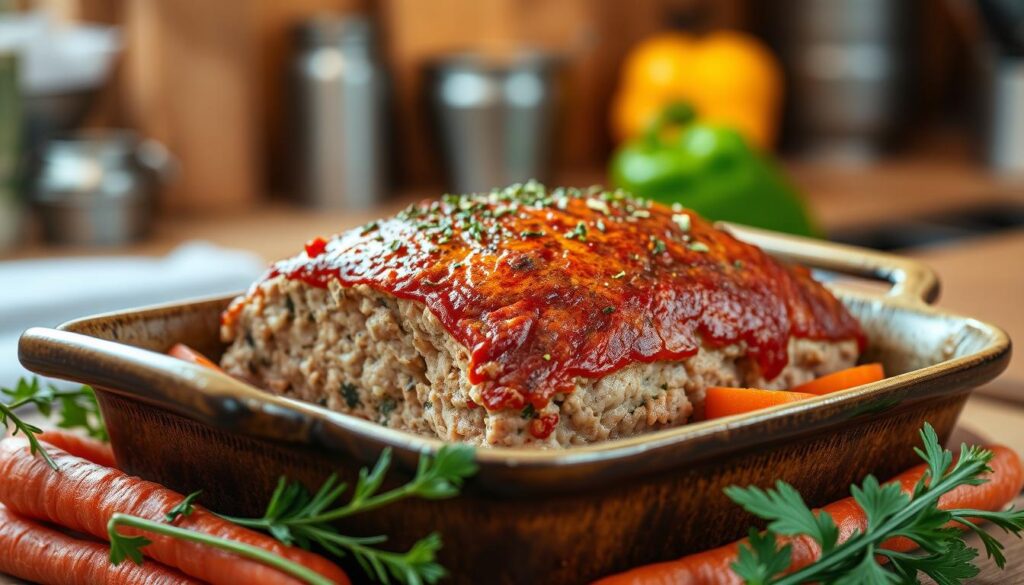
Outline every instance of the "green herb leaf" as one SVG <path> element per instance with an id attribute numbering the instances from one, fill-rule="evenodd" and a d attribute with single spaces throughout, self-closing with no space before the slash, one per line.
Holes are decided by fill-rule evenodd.
<path id="1" fill-rule="evenodd" d="M 150 544 L 152 541 L 142 536 L 129 536 L 116 532 L 111 533 L 110 544 L 110 561 L 115 566 L 121 564 L 125 559 L 129 559 L 137 565 L 143 565 L 143 555 L 141 548 Z"/>
<path id="2" fill-rule="evenodd" d="M 762 535 L 756 528 L 750 528 L 747 543 L 739 545 L 737 561 L 731 565 L 735 573 L 751 585 L 760 585 L 769 583 L 771 579 L 786 569 L 791 561 L 791 546 L 787 544 L 781 548 L 776 547 L 776 535 L 769 530 Z"/>
<path id="3" fill-rule="evenodd" d="M 667 249 L 664 241 L 654 236 L 651 236 L 652 247 L 651 250 L 653 254 L 658 255 L 664 253 Z"/>
<path id="4" fill-rule="evenodd" d="M 775 489 L 763 490 L 755 486 L 744 488 L 732 486 L 725 489 L 726 495 L 750 513 L 769 521 L 768 529 L 776 534 L 789 535 L 807 534 L 819 543 L 824 551 L 832 550 L 838 538 L 838 530 L 831 516 L 824 512 L 814 513 L 807 507 L 798 491 L 784 481 L 777 481 Z"/>
<path id="5" fill-rule="evenodd" d="M 188 495 L 178 504 L 170 509 L 165 515 L 165 521 L 172 523 L 180 516 L 190 516 L 194 511 L 194 501 L 202 492 L 202 490 L 197 490 Z"/>
<path id="6" fill-rule="evenodd" d="M 909 504 L 910 497 L 902 492 L 899 484 L 891 483 L 881 486 L 876 478 L 872 475 L 867 475 L 861 487 L 851 485 L 851 492 L 854 498 L 864 511 L 867 518 L 867 529 L 870 530 L 879 526 Z"/>
<path id="7" fill-rule="evenodd" d="M 752 513 L 770 522 L 764 536 L 752 532 L 748 545 L 741 546 L 733 571 L 751 583 L 794 585 L 810 582 L 833 583 L 848 585 L 866 583 L 914 583 L 922 573 L 942 585 L 956 585 L 979 572 L 973 561 L 979 553 L 964 542 L 964 533 L 947 525 L 952 521 L 978 533 L 990 557 L 1001 567 L 1005 562 L 1002 545 L 974 522 L 979 518 L 1019 537 L 1024 531 L 1024 514 L 1013 509 L 1000 512 L 969 510 L 943 510 L 938 508 L 939 497 L 960 486 L 984 484 L 993 453 L 984 449 L 962 445 L 958 459 L 942 447 L 933 428 L 926 423 L 921 431 L 922 447 L 915 450 L 927 464 L 925 476 L 908 496 L 895 483 L 881 484 L 870 475 L 858 486 L 851 486 L 852 494 L 867 516 L 866 531 L 849 536 L 845 542 L 837 544 L 837 531 L 833 520 L 827 514 L 811 511 L 793 487 L 779 481 L 773 489 L 728 487 L 725 494 Z M 822 545 L 822 554 L 817 561 L 791 573 L 780 575 L 781 551 L 775 549 L 775 534 L 795 536 L 805 534 Z M 910 538 L 922 548 L 917 553 L 902 553 L 881 548 L 884 542 L 895 537 Z M 886 566 L 879 565 L 878 556 L 889 560 Z"/>
<path id="8" fill-rule="evenodd" d="M 34 425 L 27 423 L 17 416 L 14 411 L 32 404 L 43 416 L 52 416 L 54 404 L 59 404 L 58 426 L 62 428 L 83 430 L 91 437 L 105 441 L 108 437 L 93 390 L 88 385 L 69 390 L 61 390 L 51 384 L 42 385 L 37 377 L 29 379 L 20 378 L 13 388 L 0 388 L 0 395 L 6 397 L 4 402 L 0 402 L 0 424 L 5 430 L 13 426 L 13 434 L 22 433 L 29 442 L 31 453 L 41 455 L 53 469 L 57 466 L 35 436 L 43 431 Z"/>
<path id="9" fill-rule="evenodd" d="M 9 429 L 9 425 L 14 427 L 12 434 L 14 437 L 20 433 L 25 436 L 29 443 L 30 453 L 34 455 L 38 454 L 44 459 L 51 468 L 58 469 L 57 465 L 38 440 L 37 434 L 42 433 L 42 429 L 24 421 L 14 414 L 13 409 L 0 402 L 0 425 L 2 425 L 5 431 Z"/>
<path id="10" fill-rule="evenodd" d="M 348 516 L 369 511 L 408 497 L 439 499 L 457 496 L 465 478 L 474 474 L 477 468 L 473 448 L 466 445 L 444 445 L 434 457 L 421 456 L 414 478 L 408 483 L 389 491 L 379 492 L 391 462 L 391 449 L 384 449 L 372 470 L 362 469 L 348 504 L 339 505 L 338 501 L 348 487 L 332 474 L 313 496 L 300 484 L 280 478 L 263 518 L 239 518 L 224 516 L 229 520 L 248 527 L 265 530 L 281 542 L 306 548 L 316 544 L 339 556 L 350 552 L 368 574 L 386 584 L 392 579 L 404 585 L 434 583 L 447 573 L 436 561 L 436 551 L 442 546 L 438 535 L 429 535 L 403 553 L 379 550 L 373 546 L 387 541 L 384 536 L 351 537 L 340 534 L 332 523 Z"/>
<path id="11" fill-rule="evenodd" d="M 902 582 L 899 576 L 882 568 L 874 558 L 875 548 L 868 546 L 859 563 L 853 566 L 851 570 L 833 580 L 834 585 L 883 585 L 887 584 L 898 585 Z"/>

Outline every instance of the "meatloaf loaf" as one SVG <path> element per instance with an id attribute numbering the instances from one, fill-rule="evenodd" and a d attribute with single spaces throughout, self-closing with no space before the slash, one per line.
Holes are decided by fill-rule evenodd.
<path id="1" fill-rule="evenodd" d="M 532 182 L 482 194 L 443 197 L 413 205 L 394 216 L 332 237 L 312 239 L 297 256 L 276 263 L 247 293 L 235 300 L 222 316 L 222 336 L 229 346 L 221 362 L 225 370 L 266 389 L 411 432 L 479 445 L 564 447 L 607 440 L 686 423 L 701 414 L 705 388 L 718 385 L 783 389 L 853 364 L 866 343 L 859 325 L 840 303 L 803 268 L 785 265 L 680 207 L 671 208 L 618 191 L 553 189 Z"/>

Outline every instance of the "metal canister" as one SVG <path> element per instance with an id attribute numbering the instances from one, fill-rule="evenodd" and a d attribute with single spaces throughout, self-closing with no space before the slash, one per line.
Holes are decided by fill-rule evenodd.
<path id="1" fill-rule="evenodd" d="M 788 81 L 786 104 L 787 141 L 805 156 L 844 161 L 862 161 L 876 158 L 898 138 L 907 114 L 908 95 L 913 89 L 914 0 L 785 0 L 777 3 L 761 3 L 758 8 L 767 12 L 775 47 L 786 70 Z"/>
<path id="2" fill-rule="evenodd" d="M 16 55 L 8 53 L 0 53 L 0 250 L 12 247 L 19 241 L 21 235 L 22 207 L 19 200 L 18 185 L 21 156 L 21 105 L 18 82 L 18 64 Z"/>
<path id="3" fill-rule="evenodd" d="M 48 142 L 41 156 L 39 168 L 32 185 L 32 203 L 39 215 L 46 239 L 53 243 L 83 245 L 119 245 L 137 240 L 147 235 L 150 229 L 156 200 L 156 190 L 173 172 L 175 164 L 169 152 L 160 144 L 150 140 L 140 140 L 133 132 L 125 130 L 89 130 Z"/>
<path id="4" fill-rule="evenodd" d="M 431 63 L 428 69 L 430 99 L 441 149 L 448 172 L 450 190 L 457 192 L 477 192 L 534 178 L 544 182 L 550 169 L 554 132 L 559 102 L 559 61 L 555 56 L 537 52 L 500 56 L 466 53 L 444 56 Z"/>
<path id="5" fill-rule="evenodd" d="M 386 127 L 387 87 L 386 74 L 376 56 L 372 24 L 364 18 L 321 16 L 301 24 L 295 33 L 298 47 L 292 70 L 292 115 L 295 144 L 293 166 L 295 183 L 303 203 L 318 208 L 342 210 L 370 209 L 386 195 Z"/>

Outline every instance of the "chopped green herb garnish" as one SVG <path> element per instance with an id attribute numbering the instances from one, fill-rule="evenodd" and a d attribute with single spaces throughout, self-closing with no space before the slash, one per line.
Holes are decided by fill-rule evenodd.
<path id="1" fill-rule="evenodd" d="M 358 389 L 354 384 L 346 382 L 341 384 L 341 391 L 346 404 L 349 408 L 355 408 L 361 404 Z"/>
<path id="2" fill-rule="evenodd" d="M 734 260 L 733 263 L 734 268 L 738 269 L 742 269 L 744 266 L 744 264 L 742 260 Z"/>
<path id="3" fill-rule="evenodd" d="M 579 221 L 576 225 L 573 231 L 566 234 L 565 238 L 571 239 L 575 238 L 582 242 L 585 242 L 587 238 L 587 230 L 586 225 L 583 221 Z"/>
<path id="4" fill-rule="evenodd" d="M 620 279 L 626 276 L 626 272 L 623 270 L 616 274 L 611 277 L 613 279 Z"/>
<path id="5" fill-rule="evenodd" d="M 545 231 L 538 231 L 524 230 L 519 233 L 521 238 L 526 238 L 541 237 L 545 235 Z"/>
<path id="6" fill-rule="evenodd" d="M 528 404 L 521 410 L 521 418 L 528 420 L 536 417 L 536 413 L 535 409 L 532 404 Z"/>
<path id="7" fill-rule="evenodd" d="M 589 198 L 586 201 L 586 206 L 592 210 L 601 212 L 605 214 L 610 214 L 610 209 L 608 204 L 605 200 Z"/>
<path id="8" fill-rule="evenodd" d="M 378 411 L 382 419 L 386 420 L 394 410 L 396 407 L 396 403 L 394 399 L 390 397 L 386 397 L 379 403 Z"/>
<path id="9" fill-rule="evenodd" d="M 650 237 L 652 244 L 652 252 L 656 255 L 661 254 L 665 252 L 667 248 L 665 242 L 659 238 L 655 236 Z"/>
<path id="10" fill-rule="evenodd" d="M 687 245 L 689 250 L 702 253 L 707 252 L 711 249 L 703 242 L 693 242 Z"/>
<path id="11" fill-rule="evenodd" d="M 361 231 L 361 235 L 365 235 L 379 228 L 379 221 L 371 221 L 363 226 Z"/>
<path id="12" fill-rule="evenodd" d="M 551 359 L 551 354 L 547 353 L 546 353 L 542 356 L 545 361 L 550 361 Z"/>
<path id="13" fill-rule="evenodd" d="M 679 227 L 681 231 L 685 232 L 689 232 L 691 228 L 691 219 L 689 215 L 685 214 L 674 214 L 672 217 L 673 222 Z"/>
<path id="14" fill-rule="evenodd" d="M 616 307 L 612 306 L 608 306 L 601 310 L 605 314 L 610 314 L 614 312 Z"/>

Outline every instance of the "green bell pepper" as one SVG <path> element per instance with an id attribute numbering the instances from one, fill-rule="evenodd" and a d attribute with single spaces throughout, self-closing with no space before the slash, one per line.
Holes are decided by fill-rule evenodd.
<path id="1" fill-rule="evenodd" d="M 638 195 L 669 204 L 678 203 L 711 220 L 723 220 L 800 235 L 815 236 L 820 235 L 800 197 L 781 172 L 769 159 L 750 147 L 742 136 L 731 128 L 696 122 L 694 110 L 686 104 L 676 103 L 668 106 L 643 135 L 626 143 L 613 154 L 610 171 L 612 184 Z"/>

